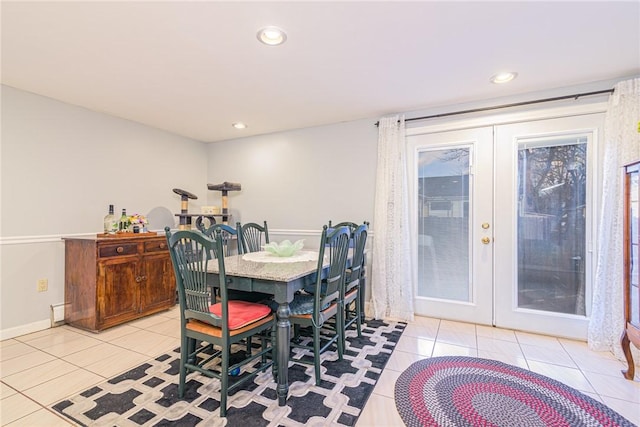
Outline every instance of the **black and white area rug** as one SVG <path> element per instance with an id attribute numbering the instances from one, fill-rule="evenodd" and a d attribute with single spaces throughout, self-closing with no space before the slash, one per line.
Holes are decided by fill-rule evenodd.
<path id="1" fill-rule="evenodd" d="M 342 361 L 338 360 L 337 353 L 329 350 L 322 355 L 322 381 L 320 386 L 315 385 L 313 365 L 299 363 L 299 359 L 311 357 L 306 352 L 293 348 L 289 368 L 289 395 L 286 406 L 278 406 L 275 382 L 270 370 L 260 374 L 251 382 L 229 394 L 227 419 L 219 417 L 219 381 L 193 372 L 188 375 L 184 399 L 179 399 L 177 395 L 179 364 L 179 349 L 160 356 L 112 379 L 52 406 L 54 410 L 81 426 L 235 426 L 303 426 L 354 425 L 407 324 L 369 320 L 362 328 L 362 337 L 358 338 L 355 331 L 349 331 L 346 351 Z"/>

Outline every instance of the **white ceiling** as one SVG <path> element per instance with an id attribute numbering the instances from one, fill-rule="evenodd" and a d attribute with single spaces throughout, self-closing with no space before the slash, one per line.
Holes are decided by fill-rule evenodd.
<path id="1" fill-rule="evenodd" d="M 386 115 L 532 92 L 640 74 L 640 2 L 537 2 L 359 2 L 203 2 L 128 2 L 55 2 L 1 1 L 2 34 L 2 83 L 7 85 L 207 142 Z M 286 30 L 289 40 L 278 48 L 260 44 L 255 37 L 258 28 L 274 24 Z M 501 70 L 516 70 L 520 76 L 508 85 L 499 86 L 489 83 L 489 76 Z M 239 120 L 250 126 L 241 132 L 230 125 Z"/>

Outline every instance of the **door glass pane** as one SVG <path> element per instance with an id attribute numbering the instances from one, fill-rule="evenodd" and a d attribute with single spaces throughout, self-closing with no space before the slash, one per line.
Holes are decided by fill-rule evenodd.
<path id="1" fill-rule="evenodd" d="M 470 157 L 470 148 L 427 150 L 418 153 L 418 283 L 417 296 L 463 301 L 470 301 L 469 211 L 470 207 L 469 195 Z"/>
<path id="2" fill-rule="evenodd" d="M 518 307 L 538 310 L 581 315 L 585 315 L 585 296 L 586 184 L 587 146 L 585 137 L 566 137 L 520 143 L 518 153 L 518 264 Z"/>

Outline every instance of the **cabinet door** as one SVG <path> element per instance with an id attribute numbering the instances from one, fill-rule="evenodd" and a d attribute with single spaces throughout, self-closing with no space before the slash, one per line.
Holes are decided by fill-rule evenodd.
<path id="1" fill-rule="evenodd" d="M 145 312 L 169 308 L 175 304 L 176 298 L 174 273 L 170 257 L 167 251 L 163 253 L 144 255 L 142 265 L 141 275 L 143 279 L 140 283 L 140 298 L 141 310 Z"/>
<path id="2" fill-rule="evenodd" d="M 137 317 L 140 305 L 139 298 L 139 281 L 137 281 L 140 262 L 137 257 L 122 257 L 99 262 L 98 266 L 99 270 L 97 288 L 97 317 L 98 329 L 111 326 Z"/>

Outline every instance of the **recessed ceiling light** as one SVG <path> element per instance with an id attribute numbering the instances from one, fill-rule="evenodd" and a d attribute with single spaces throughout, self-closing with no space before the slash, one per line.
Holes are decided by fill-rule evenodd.
<path id="1" fill-rule="evenodd" d="M 506 83 L 516 78 L 518 74 L 515 72 L 501 72 L 491 77 L 490 80 L 492 83 L 499 84 Z"/>
<path id="2" fill-rule="evenodd" d="M 286 41 L 287 37 L 285 32 L 281 29 L 277 27 L 273 26 L 269 26 L 262 28 L 257 32 L 257 36 L 258 40 L 267 45 L 273 46 L 282 44 Z"/>
<path id="3" fill-rule="evenodd" d="M 243 129 L 247 128 L 247 125 L 244 123 L 240 122 L 236 122 L 232 124 L 233 127 L 237 129 Z"/>

